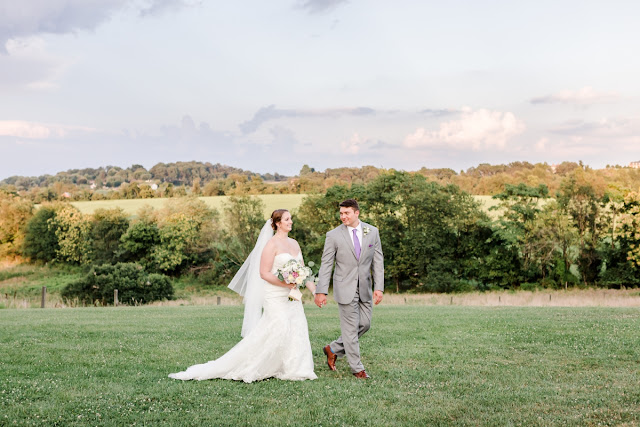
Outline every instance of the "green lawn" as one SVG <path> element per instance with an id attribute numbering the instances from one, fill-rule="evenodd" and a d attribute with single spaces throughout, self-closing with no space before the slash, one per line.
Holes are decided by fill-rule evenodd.
<path id="1" fill-rule="evenodd" d="M 167 374 L 220 356 L 238 341 L 243 307 L 215 306 L 0 310 L 0 425 L 160 425 L 454 425 L 638 425 L 640 421 L 640 340 L 640 310 L 618 308 L 490 308 L 406 306 L 381 306 L 374 309 L 374 327 L 362 339 L 363 362 L 373 378 L 367 382 L 353 378 L 344 360 L 338 360 L 338 372 L 329 372 L 320 349 L 338 333 L 338 314 L 335 304 L 321 310 L 306 304 L 318 380 L 301 382 L 270 380 L 249 384 L 223 380 L 184 382 L 167 379 Z"/>
<path id="2" fill-rule="evenodd" d="M 148 205 L 156 209 L 161 208 L 168 199 L 164 198 L 156 198 L 154 199 L 111 200 L 95 201 L 72 202 L 71 204 L 80 210 L 82 213 L 89 214 L 100 208 L 105 209 L 110 209 L 116 207 L 121 207 L 128 215 L 135 215 L 142 206 Z M 281 195 L 263 195 L 255 196 L 263 200 L 265 204 L 265 218 L 268 218 L 275 209 L 283 208 L 293 210 L 299 206 L 306 195 L 302 194 L 283 194 Z M 224 203 L 228 200 L 229 196 L 217 196 L 215 197 L 200 197 L 199 199 L 203 201 L 210 207 L 222 211 Z"/>

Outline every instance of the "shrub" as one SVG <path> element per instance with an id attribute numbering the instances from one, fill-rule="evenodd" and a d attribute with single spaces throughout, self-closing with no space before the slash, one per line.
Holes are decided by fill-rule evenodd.
<path id="1" fill-rule="evenodd" d="M 62 292 L 62 298 L 69 300 L 77 298 L 81 302 L 92 304 L 97 303 L 104 305 L 114 303 L 114 290 L 118 288 L 119 301 L 125 304 L 149 303 L 156 300 L 171 299 L 174 293 L 173 287 L 168 277 L 161 274 L 147 274 L 141 265 L 133 263 L 119 263 L 115 265 L 107 264 L 95 267 L 83 278 L 66 286 Z"/>

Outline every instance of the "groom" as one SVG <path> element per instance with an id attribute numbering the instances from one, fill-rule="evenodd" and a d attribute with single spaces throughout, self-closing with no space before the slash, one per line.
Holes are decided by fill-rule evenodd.
<path id="1" fill-rule="evenodd" d="M 338 302 L 341 328 L 341 336 L 323 348 L 330 369 L 334 371 L 337 357 L 346 356 L 352 372 L 357 378 L 369 378 L 360 359 L 359 338 L 371 327 L 372 303 L 379 304 L 383 299 L 384 278 L 383 254 L 378 229 L 359 220 L 360 209 L 356 200 L 349 199 L 340 203 L 340 218 L 343 224 L 327 233 L 318 278 L 315 302 L 321 309 L 326 303 L 331 273 L 335 263 L 333 278 L 334 299 Z M 372 275 L 374 290 L 372 294 Z"/>

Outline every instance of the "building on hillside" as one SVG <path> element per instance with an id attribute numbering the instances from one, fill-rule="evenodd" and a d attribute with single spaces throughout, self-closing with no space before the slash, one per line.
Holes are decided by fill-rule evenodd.
<path id="1" fill-rule="evenodd" d="M 559 165 L 557 164 L 553 164 L 549 166 L 551 167 L 550 168 L 553 174 L 554 173 L 555 175 L 556 171 L 556 170 Z"/>
<path id="2" fill-rule="evenodd" d="M 634 162 L 630 162 L 629 165 L 630 168 L 640 168 L 640 161 L 636 161 Z"/>

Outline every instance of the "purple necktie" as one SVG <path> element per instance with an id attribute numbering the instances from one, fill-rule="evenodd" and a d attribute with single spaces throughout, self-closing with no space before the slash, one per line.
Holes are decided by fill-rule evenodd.
<path id="1" fill-rule="evenodd" d="M 355 253 L 358 260 L 359 260 L 361 251 L 361 248 L 359 240 L 357 234 L 357 229 L 353 229 L 353 236 Z"/>

